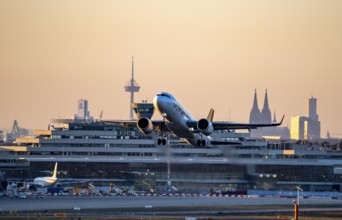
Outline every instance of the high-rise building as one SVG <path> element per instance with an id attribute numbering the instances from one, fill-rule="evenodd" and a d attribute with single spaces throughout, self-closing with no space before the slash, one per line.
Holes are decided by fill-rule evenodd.
<path id="1" fill-rule="evenodd" d="M 88 100 L 84 99 L 79 99 L 77 103 L 78 107 L 77 108 L 77 114 L 74 115 L 74 119 L 77 120 L 93 120 L 93 117 L 90 116 L 90 113 L 88 109 Z"/>
<path id="2" fill-rule="evenodd" d="M 308 135 L 308 118 L 304 116 L 294 116 L 296 117 L 291 117 L 291 125 L 290 134 L 290 138 L 294 140 L 307 140 L 308 138 L 307 133 Z"/>
<path id="3" fill-rule="evenodd" d="M 311 96 L 308 100 L 307 105 L 307 115 L 311 120 L 318 121 L 319 117 L 318 119 L 317 108 L 317 99 Z"/>
<path id="4" fill-rule="evenodd" d="M 317 113 L 317 99 L 311 96 L 312 97 L 309 97 L 307 104 L 307 108 L 308 126 L 308 139 L 319 139 L 320 137 L 320 124 L 319 117 Z"/>
<path id="5" fill-rule="evenodd" d="M 309 118 L 308 123 L 308 139 L 312 140 L 315 139 L 320 139 L 321 135 L 319 134 L 321 133 L 320 130 L 320 121 L 313 120 Z"/>
<path id="6" fill-rule="evenodd" d="M 307 116 L 300 116 L 292 117 L 291 120 L 291 139 L 298 140 L 310 140 L 319 139 L 321 135 L 320 134 L 320 122 L 318 119 L 319 117 L 317 113 L 317 99 L 311 96 L 308 100 L 306 107 L 307 107 Z"/>

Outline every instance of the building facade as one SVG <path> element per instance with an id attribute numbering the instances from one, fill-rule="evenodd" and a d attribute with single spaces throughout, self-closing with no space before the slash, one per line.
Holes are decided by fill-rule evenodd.
<path id="1" fill-rule="evenodd" d="M 340 191 L 342 178 L 342 163 L 341 142 L 337 145 L 315 144 L 306 144 L 291 142 L 269 142 L 244 138 L 237 133 L 226 132 L 215 133 L 216 137 L 238 142 L 235 146 L 194 147 L 174 138 L 170 141 L 170 145 L 162 147 L 155 144 L 156 137 L 144 135 L 135 128 L 126 128 L 115 125 L 100 123 L 70 123 L 54 130 L 36 131 L 33 137 L 18 138 L 16 141 L 19 146 L 6 146 L 0 147 L 0 170 L 4 171 L 9 179 L 32 180 L 47 170 L 52 170 L 54 163 L 58 162 L 58 176 L 60 180 L 77 179 L 98 182 L 114 183 L 123 186 L 134 186 L 136 190 L 147 190 L 151 187 L 162 190 L 169 181 L 181 192 L 209 193 L 215 188 L 232 188 L 236 190 L 290 190 L 299 185 L 307 191 Z"/>
<path id="2" fill-rule="evenodd" d="M 291 117 L 291 131 L 290 135 L 292 140 L 307 140 L 308 122 L 308 118 L 304 116 L 297 116 L 295 117 Z"/>
<path id="3" fill-rule="evenodd" d="M 320 128 L 320 124 L 319 117 L 317 113 L 317 99 L 313 97 L 310 97 L 306 105 L 307 107 L 307 116 L 296 116 L 291 118 L 291 139 L 294 140 L 315 140 L 320 139 L 321 135 Z"/>

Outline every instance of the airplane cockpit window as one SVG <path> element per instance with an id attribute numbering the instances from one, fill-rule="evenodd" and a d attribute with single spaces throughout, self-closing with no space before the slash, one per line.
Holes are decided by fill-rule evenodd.
<path id="1" fill-rule="evenodd" d="M 160 94 L 160 96 L 162 96 L 166 97 L 170 99 L 173 99 L 167 94 Z"/>

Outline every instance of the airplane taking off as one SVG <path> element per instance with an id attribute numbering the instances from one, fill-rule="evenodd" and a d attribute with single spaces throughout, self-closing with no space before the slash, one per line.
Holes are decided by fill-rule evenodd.
<path id="1" fill-rule="evenodd" d="M 177 136 L 184 139 L 186 142 L 195 146 L 207 146 L 221 144 L 237 144 L 231 142 L 215 141 L 211 139 L 210 135 L 216 130 L 220 130 L 251 129 L 255 129 L 259 127 L 269 127 L 278 126 L 282 124 L 284 117 L 283 115 L 280 123 L 264 124 L 233 123 L 227 122 L 213 122 L 214 110 L 211 109 L 207 118 L 203 118 L 197 121 L 170 93 L 162 92 L 153 98 L 153 104 L 156 110 L 160 113 L 164 120 L 153 120 L 143 117 L 136 121 L 103 121 L 101 122 L 119 124 L 123 126 L 137 126 L 141 132 L 148 135 L 155 131 L 159 134 L 158 145 L 166 145 L 168 133 L 172 133 Z"/>
<path id="2" fill-rule="evenodd" d="M 56 183 L 58 179 L 57 176 L 57 163 L 56 161 L 54 168 L 53 175 L 50 177 L 38 177 L 34 179 L 33 184 L 36 185 L 43 187 L 47 187 L 52 186 Z"/>

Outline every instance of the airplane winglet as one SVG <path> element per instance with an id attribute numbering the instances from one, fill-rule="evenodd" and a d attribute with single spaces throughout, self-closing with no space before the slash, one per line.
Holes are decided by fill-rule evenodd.
<path id="1" fill-rule="evenodd" d="M 102 120 L 103 113 L 103 109 L 100 114 L 99 119 Z"/>
<path id="2" fill-rule="evenodd" d="M 282 117 L 282 118 L 279 124 L 280 126 L 282 124 L 285 116 L 285 113 Z"/>

